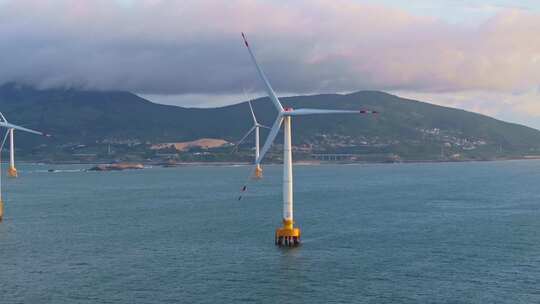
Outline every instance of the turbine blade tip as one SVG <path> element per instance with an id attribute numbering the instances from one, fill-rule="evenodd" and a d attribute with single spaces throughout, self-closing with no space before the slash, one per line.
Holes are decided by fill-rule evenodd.
<path id="1" fill-rule="evenodd" d="M 360 110 L 360 112 L 358 113 L 363 114 L 379 114 L 379 112 L 378 111 L 366 110 Z"/>
<path id="2" fill-rule="evenodd" d="M 246 46 L 247 47 L 249 48 L 249 45 L 245 34 L 244 33 L 243 31 L 241 34 L 243 39 Z"/>

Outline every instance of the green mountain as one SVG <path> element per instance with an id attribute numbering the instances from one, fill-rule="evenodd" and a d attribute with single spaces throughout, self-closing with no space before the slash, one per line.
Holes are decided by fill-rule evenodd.
<path id="1" fill-rule="evenodd" d="M 500 157 L 521 157 L 540 154 L 540 131 L 521 125 L 508 123 L 475 113 L 402 98 L 382 92 L 372 91 L 362 91 L 350 94 L 331 94 L 289 97 L 281 99 L 284 104 L 295 108 L 370 109 L 379 111 L 380 115 L 372 116 L 345 115 L 300 117 L 293 119 L 293 143 L 298 147 L 297 154 L 306 158 L 313 154 L 328 153 L 346 153 L 357 156 L 361 160 L 405 159 L 409 160 L 466 159 L 492 159 Z M 116 151 L 129 154 L 134 149 L 139 153 L 146 151 L 145 157 L 153 157 L 148 145 L 152 143 L 189 141 L 201 138 L 220 138 L 233 142 L 239 139 L 251 125 L 249 109 L 245 102 L 225 107 L 205 109 L 179 107 L 155 104 L 129 92 L 109 91 L 93 91 L 70 89 L 50 89 L 42 90 L 15 84 L 6 84 L 0 87 L 0 109 L 10 122 L 54 134 L 52 139 L 38 137 L 17 132 L 16 139 L 19 155 L 42 160 L 63 159 L 75 154 L 93 153 L 100 156 L 111 142 Z M 253 101 L 255 111 L 261 123 L 271 125 L 276 114 L 270 101 L 266 97 Z M 84 147 L 82 152 L 73 147 Z"/>

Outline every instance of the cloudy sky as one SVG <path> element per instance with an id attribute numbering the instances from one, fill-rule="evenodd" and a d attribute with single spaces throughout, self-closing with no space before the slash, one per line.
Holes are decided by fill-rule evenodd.
<path id="1" fill-rule="evenodd" d="M 217 106 L 245 99 L 241 90 L 247 90 L 249 97 L 262 95 L 262 88 L 241 40 L 240 32 L 246 32 L 253 48 L 275 89 L 282 95 L 356 91 L 364 89 L 388 91 L 403 96 L 475 111 L 540 128 L 540 0 L 482 0 L 365 0 L 228 0 L 218 1 L 196 0 L 49 0 L 0 0 L 0 47 L 2 51 L 0 62 L 0 83 L 19 82 L 42 87 L 77 87 L 106 90 L 130 90 L 154 101 L 185 106 Z"/>

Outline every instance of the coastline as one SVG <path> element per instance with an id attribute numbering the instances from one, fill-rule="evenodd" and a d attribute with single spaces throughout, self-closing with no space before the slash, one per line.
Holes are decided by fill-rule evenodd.
<path id="1" fill-rule="evenodd" d="M 489 162 L 512 161 L 540 160 L 540 155 L 536 156 L 516 157 L 509 157 L 489 159 L 474 159 L 452 160 L 405 160 L 392 162 L 388 161 L 319 161 L 303 160 L 295 161 L 294 164 L 304 166 L 327 165 L 336 165 L 389 164 L 405 164 L 440 163 L 454 163 L 477 162 Z M 218 162 L 179 162 L 172 165 L 161 162 L 147 161 L 143 161 L 141 162 L 116 162 L 117 163 L 128 163 L 141 164 L 147 167 L 170 167 L 197 166 L 209 166 L 213 167 L 228 166 L 249 166 L 253 163 L 245 162 L 236 162 L 232 161 Z M 62 165 L 86 165 L 90 166 L 112 164 L 115 162 L 77 162 L 73 161 L 49 162 L 43 162 L 28 160 L 18 160 L 18 164 L 49 165 L 53 166 Z M 283 164 L 280 162 L 269 162 L 264 165 L 278 165 Z M 0 164 L 5 165 L 10 162 L 2 160 Z"/>

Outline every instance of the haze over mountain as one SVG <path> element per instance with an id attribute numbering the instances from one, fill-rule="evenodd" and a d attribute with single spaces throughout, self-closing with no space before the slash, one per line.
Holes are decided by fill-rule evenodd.
<path id="1" fill-rule="evenodd" d="M 540 154 L 540 131 L 524 126 L 505 122 L 470 112 L 402 98 L 379 91 L 361 91 L 351 94 L 331 94 L 289 97 L 281 99 L 284 104 L 296 108 L 304 107 L 346 109 L 371 109 L 381 112 L 376 116 L 319 116 L 295 118 L 293 124 L 293 141 L 296 146 L 309 147 L 312 152 L 328 152 L 353 153 L 361 155 L 386 154 L 405 159 L 436 159 L 441 155 L 470 158 L 489 159 L 497 157 L 518 157 Z M 0 109 L 10 122 L 41 130 L 54 135 L 51 140 L 20 133 L 16 135 L 17 147 L 25 154 L 61 153 L 62 149 L 73 145 L 100 146 L 107 144 L 180 142 L 204 138 L 219 138 L 233 142 L 239 139 L 251 125 L 249 110 L 245 102 L 220 108 L 184 108 L 153 103 L 129 92 L 113 91 L 92 91 L 72 89 L 51 89 L 41 90 L 17 84 L 7 84 L 0 87 Z M 253 102 L 256 114 L 262 123 L 271 125 L 276 114 L 270 101 L 261 97 Z"/>

